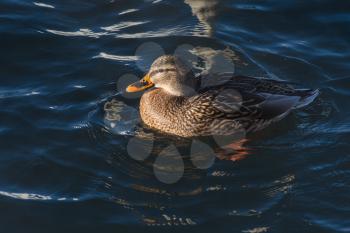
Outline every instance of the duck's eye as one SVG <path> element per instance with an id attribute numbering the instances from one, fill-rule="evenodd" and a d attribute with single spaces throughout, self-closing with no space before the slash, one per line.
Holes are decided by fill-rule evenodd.
<path id="1" fill-rule="evenodd" d="M 147 85 L 149 82 L 146 80 L 141 80 L 141 82 L 143 85 Z"/>

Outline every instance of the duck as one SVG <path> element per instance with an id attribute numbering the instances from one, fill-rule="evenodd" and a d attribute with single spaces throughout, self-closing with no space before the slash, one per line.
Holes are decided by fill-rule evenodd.
<path id="1" fill-rule="evenodd" d="M 140 80 L 127 86 L 126 92 L 137 92 L 144 91 L 140 100 L 139 111 L 142 122 L 147 126 L 161 132 L 182 137 L 194 137 L 220 135 L 231 135 L 241 131 L 248 133 L 263 129 L 272 123 L 281 120 L 292 111 L 307 106 L 319 95 L 319 90 L 295 88 L 296 84 L 287 81 L 238 75 L 231 73 L 205 74 L 195 75 L 190 65 L 179 57 L 171 55 L 163 55 L 154 61 L 146 75 Z"/>

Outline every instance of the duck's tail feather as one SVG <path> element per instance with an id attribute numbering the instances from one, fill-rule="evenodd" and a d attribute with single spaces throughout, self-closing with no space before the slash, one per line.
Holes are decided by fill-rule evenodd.
<path id="1" fill-rule="evenodd" d="M 311 89 L 304 90 L 300 89 L 301 97 L 299 101 L 294 107 L 294 109 L 296 109 L 304 107 L 312 103 L 317 97 L 320 93 L 319 89 L 313 90 L 309 90 Z"/>

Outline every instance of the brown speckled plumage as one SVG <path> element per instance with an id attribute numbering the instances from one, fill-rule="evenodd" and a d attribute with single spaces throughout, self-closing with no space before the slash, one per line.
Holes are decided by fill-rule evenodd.
<path id="1" fill-rule="evenodd" d="M 154 82 L 156 88 L 148 91 L 143 94 L 140 103 L 140 114 L 143 121 L 146 125 L 167 133 L 185 137 L 215 135 L 225 135 L 232 134 L 239 130 L 254 131 L 265 127 L 272 122 L 280 119 L 289 113 L 292 109 L 304 106 L 309 103 L 318 95 L 318 91 L 296 89 L 291 85 L 285 82 L 273 80 L 240 76 L 234 76 L 227 74 L 217 75 L 217 79 L 225 79 L 226 81 L 217 85 L 205 86 L 206 77 L 199 77 L 195 78 L 191 71 L 185 70 L 187 66 L 177 58 L 170 56 L 163 56 L 155 61 L 149 72 L 156 75 L 150 79 Z M 160 70 L 163 72 L 156 72 Z"/>

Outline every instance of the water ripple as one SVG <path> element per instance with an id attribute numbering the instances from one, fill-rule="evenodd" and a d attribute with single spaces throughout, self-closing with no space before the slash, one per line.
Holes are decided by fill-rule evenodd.
<path id="1" fill-rule="evenodd" d="M 134 61 L 132 62 L 140 60 L 140 57 L 138 56 L 129 56 L 115 55 L 109 54 L 102 52 L 99 53 L 99 54 L 93 57 L 94 58 L 102 58 L 111 60 L 122 61 Z"/>
<path id="2" fill-rule="evenodd" d="M 34 5 L 41 7 L 54 9 L 55 7 L 52 5 L 39 2 L 33 2 Z"/>
<path id="3" fill-rule="evenodd" d="M 88 29 L 79 29 L 78 31 L 70 32 L 66 31 L 62 31 L 56 30 L 46 29 L 47 32 L 58 35 L 63 36 L 67 36 L 71 37 L 76 36 L 82 36 L 95 38 L 99 38 L 99 37 L 104 35 L 108 35 L 108 33 L 106 32 L 93 32 L 92 30 Z"/>
<path id="4" fill-rule="evenodd" d="M 119 13 L 119 15 L 123 15 L 138 11 L 140 10 L 138 9 L 130 9 L 123 11 Z"/>
<path id="5" fill-rule="evenodd" d="M 101 29 L 102 29 L 109 32 L 117 32 L 121 30 L 122 29 L 128 28 L 132 27 L 149 23 L 151 21 L 141 21 L 137 22 L 130 21 L 126 22 L 121 22 L 116 24 L 110 25 L 112 26 L 101 27 Z"/>
<path id="6" fill-rule="evenodd" d="M 44 195 L 31 193 L 18 193 L 10 192 L 0 191 L 0 195 L 16 199 L 23 200 L 45 201 L 79 201 L 79 198 L 75 198 L 59 197 L 53 197 L 48 195 Z"/>

